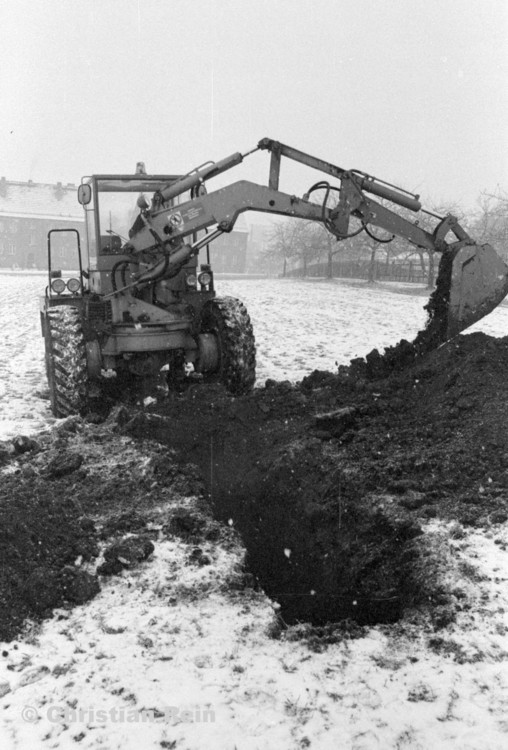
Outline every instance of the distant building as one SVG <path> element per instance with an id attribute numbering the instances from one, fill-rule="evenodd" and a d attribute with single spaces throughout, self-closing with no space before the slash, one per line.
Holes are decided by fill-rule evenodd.
<path id="1" fill-rule="evenodd" d="M 235 224 L 233 231 L 223 234 L 210 244 L 210 259 L 213 270 L 217 273 L 245 273 L 247 269 L 247 250 L 249 234 L 249 229 L 246 222 L 244 214 L 240 214 Z M 200 258 L 203 259 L 204 255 L 202 251 Z"/>
<path id="2" fill-rule="evenodd" d="M 271 260 L 268 254 L 270 240 L 273 233 L 273 223 L 257 223 L 251 222 L 248 240 L 248 255 L 247 270 L 252 273 L 260 272 L 260 270 L 270 270 L 276 273 L 280 273 L 280 263 L 278 258 Z"/>
<path id="3" fill-rule="evenodd" d="M 0 268 L 32 268 L 43 269 L 47 268 L 47 234 L 50 229 L 63 228 L 76 228 L 83 238 L 84 226 L 82 209 L 77 201 L 75 185 L 47 184 L 28 182 L 9 181 L 3 176 L 0 180 Z M 76 241 L 72 235 L 61 234 L 54 244 L 54 267 L 77 268 Z"/>
<path id="4" fill-rule="evenodd" d="M 0 268 L 47 269 L 47 234 L 50 229 L 73 228 L 79 231 L 82 244 L 84 240 L 84 229 L 83 210 L 77 200 L 77 187 L 72 185 L 9 181 L 4 176 L 0 180 Z M 249 230 L 244 215 L 240 214 L 232 232 L 222 235 L 210 244 L 210 257 L 213 271 L 227 273 L 245 273 L 247 269 L 247 253 Z M 52 240 L 53 268 L 77 269 L 76 241 L 73 234 L 54 235 Z M 204 262 L 206 255 L 202 250 L 199 258 Z"/>

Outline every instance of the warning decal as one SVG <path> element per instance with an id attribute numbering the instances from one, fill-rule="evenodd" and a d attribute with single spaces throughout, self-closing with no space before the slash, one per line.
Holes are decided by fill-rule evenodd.
<path id="1" fill-rule="evenodd" d="M 196 219 L 204 213 L 204 209 L 203 205 L 198 203 L 193 205 L 184 211 L 182 211 L 182 217 L 185 222 L 192 221 Z"/>

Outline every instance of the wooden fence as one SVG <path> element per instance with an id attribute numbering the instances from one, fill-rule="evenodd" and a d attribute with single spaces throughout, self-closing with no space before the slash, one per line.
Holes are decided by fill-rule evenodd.
<path id="1" fill-rule="evenodd" d="M 373 265 L 373 280 L 394 281 L 412 283 L 427 283 L 427 272 L 422 270 L 421 265 L 415 262 L 397 263 L 393 262 L 389 264 L 375 261 Z M 332 277 L 337 278 L 348 278 L 369 279 L 371 270 L 371 263 L 367 261 L 342 260 L 332 262 Z M 301 277 L 306 276 L 312 278 L 328 276 L 328 263 L 319 263 L 307 266 L 306 275 L 303 268 L 293 269 L 287 272 L 285 276 L 294 277 Z"/>

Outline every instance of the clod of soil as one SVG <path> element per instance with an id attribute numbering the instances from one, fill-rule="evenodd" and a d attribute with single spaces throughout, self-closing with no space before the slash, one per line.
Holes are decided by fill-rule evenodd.
<path id="1" fill-rule="evenodd" d="M 60 577 L 64 599 L 75 604 L 82 604 L 95 596 L 101 590 L 97 576 L 71 565 L 66 565 L 60 573 Z"/>
<path id="2" fill-rule="evenodd" d="M 121 572 L 124 568 L 128 568 L 148 558 L 154 552 L 154 546 L 149 538 L 141 536 L 134 535 L 113 543 L 105 550 L 104 554 L 105 562 L 98 569 L 98 574 L 105 575 L 115 574 Z"/>
<path id="3" fill-rule="evenodd" d="M 46 476 L 49 478 L 59 478 L 77 471 L 81 466 L 83 462 L 83 456 L 74 452 L 61 450 L 49 462 L 46 468 Z"/>

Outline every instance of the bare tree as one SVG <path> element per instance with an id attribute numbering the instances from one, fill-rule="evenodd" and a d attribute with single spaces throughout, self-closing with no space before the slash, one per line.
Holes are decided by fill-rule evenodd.
<path id="1" fill-rule="evenodd" d="M 373 242 L 370 249 L 370 257 L 368 269 L 368 273 L 367 284 L 374 284 L 376 280 L 376 252 L 379 244 L 374 241 Z"/>
<path id="2" fill-rule="evenodd" d="M 283 265 L 282 275 L 286 277 L 288 262 L 296 262 L 300 264 L 303 276 L 307 275 L 308 264 L 319 256 L 321 249 L 320 244 L 317 240 L 317 234 L 315 230 L 315 223 L 296 218 L 282 221 L 275 223 L 268 244 L 267 254 L 272 258 L 277 256 Z"/>
<path id="3" fill-rule="evenodd" d="M 508 256 L 508 195 L 499 188 L 497 192 L 493 194 L 485 192 L 481 194 L 478 202 L 479 207 L 473 229 L 476 238 L 481 242 L 487 242 L 493 246 L 499 254 L 506 259 Z"/>
<path id="4" fill-rule="evenodd" d="M 263 253 L 263 260 L 271 266 L 275 258 L 278 266 L 282 262 L 282 276 L 286 276 L 288 260 L 295 256 L 296 239 L 298 231 L 297 222 L 291 222 L 284 220 L 274 224 L 270 233 L 267 246 Z"/>

